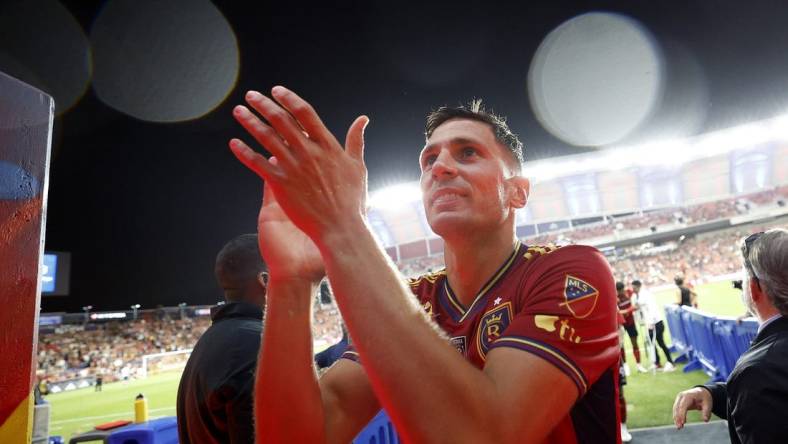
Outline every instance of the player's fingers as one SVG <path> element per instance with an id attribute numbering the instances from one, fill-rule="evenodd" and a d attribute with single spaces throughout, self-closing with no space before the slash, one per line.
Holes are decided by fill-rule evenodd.
<path id="1" fill-rule="evenodd" d="M 272 165 L 261 155 L 253 150 L 245 143 L 238 139 L 231 139 L 229 145 L 231 150 L 239 161 L 266 181 L 276 176 L 279 169 Z"/>
<path id="2" fill-rule="evenodd" d="M 276 131 L 264 123 L 253 113 L 243 105 L 239 105 L 234 108 L 233 113 L 234 117 L 253 138 L 275 156 L 283 159 L 286 163 L 293 164 L 295 161 L 289 149 Z"/>
<path id="3" fill-rule="evenodd" d="M 366 116 L 358 116 L 351 125 L 347 133 L 346 140 L 345 149 L 348 154 L 355 159 L 359 160 L 363 160 L 364 146 L 364 135 L 365 129 L 369 122 L 369 118 Z"/>
<path id="4" fill-rule="evenodd" d="M 268 181 L 265 180 L 263 190 L 263 199 L 262 206 L 263 208 L 271 206 L 277 204 L 277 200 L 275 194 L 271 188 Z M 267 160 L 271 165 L 276 166 L 278 160 L 273 156 Z"/>
<path id="5" fill-rule="evenodd" d="M 291 151 L 302 154 L 304 149 L 308 143 L 309 139 L 301 126 L 288 111 L 266 96 L 256 91 L 249 91 L 246 95 L 246 99 L 247 103 L 265 118 L 281 139 L 286 142 Z"/>
<path id="6" fill-rule="evenodd" d="M 317 113 L 311 105 L 294 92 L 282 86 L 275 86 L 271 91 L 272 97 L 295 118 L 298 123 L 309 135 L 310 139 L 320 143 L 324 148 L 339 147 L 338 142 L 331 132 L 326 127 Z"/>

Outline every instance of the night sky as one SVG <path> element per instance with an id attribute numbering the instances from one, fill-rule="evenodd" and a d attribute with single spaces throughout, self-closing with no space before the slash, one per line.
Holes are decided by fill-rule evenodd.
<path id="1" fill-rule="evenodd" d="M 301 5 L 297 2 L 261 2 L 255 7 L 242 2 L 214 2 L 234 31 L 239 47 L 240 69 L 235 87 L 218 107 L 204 117 L 182 123 L 152 123 L 132 118 L 104 104 L 92 88 L 69 110 L 55 119 L 45 249 L 72 252 L 70 296 L 42 298 L 42 311 L 76 311 L 90 303 L 96 310 L 125 309 L 134 302 L 144 306 L 215 303 L 222 296 L 212 277 L 215 254 L 228 239 L 253 230 L 261 196 L 261 181 L 238 163 L 227 148 L 228 139 L 244 135 L 230 113 L 249 88 L 265 92 L 278 83 L 286 85 L 311 102 L 340 141 L 355 116 L 366 113 L 372 120 L 366 132 L 366 153 L 371 189 L 418 178 L 417 154 L 423 145 L 423 120 L 427 112 L 443 104 L 453 105 L 477 97 L 508 118 L 511 127 L 526 143 L 526 161 L 590 150 L 566 144 L 543 129 L 529 104 L 526 82 L 531 61 L 544 36 L 566 20 L 589 11 L 617 12 L 638 20 L 666 49 L 668 93 L 674 80 L 681 78 L 681 54 L 690 54 L 701 69 L 706 94 L 702 124 L 692 131 L 697 133 L 781 114 L 788 110 L 788 20 L 788 7 L 781 2 L 721 2 L 708 0 L 684 2 L 529 2 L 525 5 L 451 2 L 443 4 L 388 2 L 344 2 L 338 7 Z M 76 0 L 63 2 L 88 36 L 102 3 Z M 2 40 L 3 48 L 15 44 Z M 647 125 L 639 134 L 650 134 Z"/>

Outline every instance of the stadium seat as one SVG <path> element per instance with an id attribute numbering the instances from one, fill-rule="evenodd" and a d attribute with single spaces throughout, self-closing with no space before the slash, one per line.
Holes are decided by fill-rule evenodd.
<path id="1" fill-rule="evenodd" d="M 353 440 L 353 444 L 399 444 L 400 440 L 385 410 L 381 410 Z"/>
<path id="2" fill-rule="evenodd" d="M 131 425 L 117 430 L 112 433 L 107 441 L 108 444 L 178 444 L 178 438 L 177 421 L 175 416 L 160 418 L 143 423 Z"/>

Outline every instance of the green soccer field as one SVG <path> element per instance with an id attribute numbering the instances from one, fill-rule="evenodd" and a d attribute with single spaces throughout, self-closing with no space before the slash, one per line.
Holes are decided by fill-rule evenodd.
<path id="1" fill-rule="evenodd" d="M 171 372 L 136 381 L 105 384 L 102 392 L 94 392 L 92 388 L 76 390 L 48 396 L 48 401 L 52 404 L 51 423 L 51 434 L 64 436 L 66 440 L 73 434 L 91 430 L 94 425 L 120 419 L 133 419 L 134 399 L 138 393 L 143 393 L 148 400 L 151 418 L 175 415 L 176 396 L 180 372 Z M 634 361 L 628 339 L 626 339 L 628 359 L 633 371 L 624 390 L 628 405 L 628 427 L 635 428 L 671 424 L 671 410 L 674 398 L 679 391 L 707 381 L 708 377 L 701 371 L 684 374 L 680 369 L 672 373 L 640 374 L 634 371 Z M 698 289 L 700 310 L 719 315 L 737 316 L 745 311 L 740 299 L 740 292 L 732 288 L 730 281 L 702 285 Z M 655 294 L 660 305 L 673 302 L 675 296 L 672 289 Z M 691 414 L 691 422 L 699 421 L 699 414 Z M 639 346 L 644 349 L 641 333 Z"/>
<path id="2" fill-rule="evenodd" d="M 175 415 L 176 396 L 181 372 L 171 372 L 152 376 L 144 380 L 138 380 L 105 384 L 101 392 L 94 392 L 93 388 L 80 389 L 47 396 L 46 398 L 51 404 L 50 435 L 61 435 L 67 440 L 71 435 L 92 430 L 95 425 L 123 419 L 134 420 L 134 399 L 140 392 L 148 399 L 150 418 Z"/>

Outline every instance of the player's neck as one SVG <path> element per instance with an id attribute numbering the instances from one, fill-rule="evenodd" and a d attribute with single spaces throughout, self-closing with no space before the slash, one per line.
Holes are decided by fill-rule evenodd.
<path id="1" fill-rule="evenodd" d="M 511 255 L 516 244 L 516 239 L 512 232 L 504 233 L 502 232 L 492 236 L 488 235 L 481 239 L 470 237 L 450 241 L 446 240 L 444 255 L 448 281 L 454 293 L 462 304 L 467 307 L 475 298 L 481 288 L 498 269 L 505 260 Z"/>

